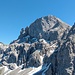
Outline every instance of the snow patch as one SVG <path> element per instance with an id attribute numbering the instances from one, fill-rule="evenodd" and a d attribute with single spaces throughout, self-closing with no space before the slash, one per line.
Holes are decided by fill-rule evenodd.
<path id="1" fill-rule="evenodd" d="M 43 75 L 45 75 L 45 73 L 48 69 L 51 64 L 51 62 L 46 68 L 42 74 Z"/>
<path id="2" fill-rule="evenodd" d="M 40 56 L 41 62 L 42 65 L 43 63 L 43 56 Z"/>
<path id="3" fill-rule="evenodd" d="M 39 39 L 39 42 L 48 43 L 43 39 Z"/>
<path id="4" fill-rule="evenodd" d="M 36 73 L 42 69 L 42 65 L 37 68 L 33 67 L 33 70 L 28 73 L 28 75 L 32 75 Z"/>
<path id="5" fill-rule="evenodd" d="M 50 53 L 52 53 L 56 50 L 50 50 Z"/>

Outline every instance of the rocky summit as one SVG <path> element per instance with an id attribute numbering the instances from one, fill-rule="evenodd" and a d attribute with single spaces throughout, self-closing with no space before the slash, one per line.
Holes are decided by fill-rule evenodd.
<path id="1" fill-rule="evenodd" d="M 13 41 L 8 45 L 6 45 L 0 42 L 0 75 L 74 75 L 75 73 L 75 23 L 72 27 L 66 23 L 62 21 L 58 18 L 54 16 L 50 15 L 48 16 L 42 17 L 34 21 L 29 27 L 23 28 L 21 29 L 20 34 L 17 39 Z"/>

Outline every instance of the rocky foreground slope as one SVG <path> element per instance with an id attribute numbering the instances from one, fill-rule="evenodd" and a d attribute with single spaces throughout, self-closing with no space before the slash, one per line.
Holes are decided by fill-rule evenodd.
<path id="1" fill-rule="evenodd" d="M 75 23 L 71 28 L 70 26 L 54 16 L 50 15 L 51 16 L 46 16 L 38 19 L 32 23 L 29 27 L 23 28 L 21 30 L 19 37 L 8 45 L 4 45 L 3 43 L 0 43 L 0 74 L 3 75 L 74 75 L 75 73 Z"/>

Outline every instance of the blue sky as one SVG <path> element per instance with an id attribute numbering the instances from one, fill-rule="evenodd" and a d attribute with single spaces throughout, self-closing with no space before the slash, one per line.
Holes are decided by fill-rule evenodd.
<path id="1" fill-rule="evenodd" d="M 16 39 L 17 39 L 17 38 L 19 35 L 21 28 L 26 28 L 24 27 L 28 26 L 38 18 L 42 17 L 43 16 L 49 15 L 53 15 L 59 18 L 65 22 L 71 25 L 73 25 L 73 24 L 75 20 L 75 0 L 0 0 L 0 41 L 6 44 L 8 44 L 12 41 Z"/>

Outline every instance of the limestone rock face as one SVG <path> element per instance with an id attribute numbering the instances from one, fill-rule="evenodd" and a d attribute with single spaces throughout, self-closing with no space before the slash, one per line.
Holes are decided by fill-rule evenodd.
<path id="1" fill-rule="evenodd" d="M 19 65 L 26 64 L 27 54 L 28 49 L 29 51 L 30 44 L 25 44 L 27 43 L 23 44 L 14 43 L 14 44 L 9 45 L 9 47 L 3 52 L 5 53 L 1 53 L 4 55 L 0 58 L 2 59 L 1 62 L 3 65 L 7 65 L 7 67 L 10 63 L 14 63 L 19 66 Z M 7 63 L 9 64 L 6 64 Z"/>
<path id="2" fill-rule="evenodd" d="M 45 72 L 46 75 L 74 75 L 75 73 L 75 43 L 73 39 L 75 39 L 74 36 L 75 36 L 75 32 L 74 28 L 75 30 L 75 25 L 74 25 L 69 32 L 66 39 L 62 45 L 61 44 L 60 48 L 56 49 L 58 50 L 54 52 L 49 58 L 48 64 L 50 64 L 51 62 L 51 64 L 47 70 Z M 49 74 L 50 73 L 52 74 Z"/>
<path id="3" fill-rule="evenodd" d="M 41 63 L 40 52 L 37 50 L 31 54 L 29 58 L 29 61 L 28 65 L 32 67 L 35 66 L 33 67 L 37 67 L 41 65 Z"/>
<path id="4" fill-rule="evenodd" d="M 0 43 L 0 65 L 2 66 L 6 66 L 8 67 L 8 71 L 5 72 L 1 68 L 2 73 L 4 72 L 4 74 L 5 75 L 23 75 L 74 75 L 75 73 L 75 23 L 71 28 L 70 26 L 54 16 L 51 15 L 49 16 L 42 17 L 34 21 L 29 27 L 23 28 L 21 30 L 19 37 L 8 45 L 4 45 L 3 43 Z"/>
<path id="5" fill-rule="evenodd" d="M 75 24 L 74 24 L 69 32 L 69 34 L 67 35 L 67 39 L 68 38 L 73 42 L 75 43 Z"/>
<path id="6" fill-rule="evenodd" d="M 61 39 L 61 38 L 63 34 L 63 32 L 66 32 L 64 31 L 70 27 L 65 23 L 63 22 L 59 19 L 53 16 L 45 16 L 47 17 L 43 17 L 39 19 L 38 19 L 33 23 L 29 26 L 29 34 L 31 37 L 35 37 L 39 39 L 40 34 L 41 34 L 41 38 L 43 38 L 43 39 L 52 41 L 53 40 Z M 57 37 L 54 37 L 55 36 Z"/>
<path id="7" fill-rule="evenodd" d="M 48 41 L 60 40 L 65 38 L 66 34 L 67 34 L 71 27 L 67 24 L 62 21 L 58 18 L 55 18 L 57 17 L 50 15 L 52 16 L 48 16 L 42 17 L 34 21 L 30 26 L 25 28 L 26 29 L 22 28 L 20 34 L 20 35 L 17 40 L 15 40 L 12 42 L 11 43 L 17 42 L 18 43 L 26 42 L 27 43 L 32 43 L 32 41 L 35 37 L 36 40 L 40 39 L 44 39 Z"/>
<path id="8" fill-rule="evenodd" d="M 29 27 L 24 28 L 26 29 L 22 28 L 20 32 L 20 36 L 17 38 L 20 39 L 28 35 L 29 33 Z"/>

